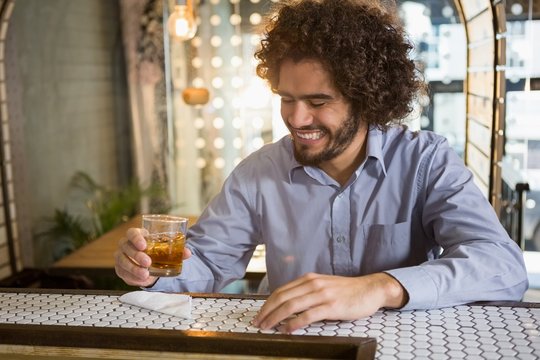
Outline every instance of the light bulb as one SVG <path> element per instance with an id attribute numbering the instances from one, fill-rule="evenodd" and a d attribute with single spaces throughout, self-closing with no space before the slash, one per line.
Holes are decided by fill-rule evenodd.
<path id="1" fill-rule="evenodd" d="M 194 37 L 197 29 L 197 25 L 192 12 L 187 5 L 175 5 L 174 12 L 170 16 L 167 22 L 167 26 L 168 30 L 170 36 L 177 40 L 182 41 L 188 40 Z"/>

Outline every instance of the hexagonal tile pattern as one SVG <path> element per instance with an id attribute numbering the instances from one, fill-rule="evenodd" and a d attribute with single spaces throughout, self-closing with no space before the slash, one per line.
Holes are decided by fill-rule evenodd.
<path id="1" fill-rule="evenodd" d="M 294 335 L 319 336 L 368 336 L 376 338 L 378 344 L 377 359 L 448 359 L 457 358 L 480 359 L 531 359 L 540 358 L 540 308 L 481 306 L 457 306 L 449 308 L 424 311 L 379 311 L 370 317 L 353 321 L 322 321 L 296 331 Z M 66 326 L 78 326 L 219 331 L 228 332 L 276 334 L 276 330 L 259 330 L 250 323 L 264 302 L 264 300 L 224 298 L 194 297 L 192 303 L 192 319 L 182 319 L 121 303 L 116 296 L 98 295 L 29 293 L 0 293 L 0 324 L 40 324 Z"/>

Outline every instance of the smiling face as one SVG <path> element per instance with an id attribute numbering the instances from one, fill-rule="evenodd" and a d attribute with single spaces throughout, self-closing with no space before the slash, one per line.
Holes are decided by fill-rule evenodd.
<path id="1" fill-rule="evenodd" d="M 293 138 L 295 159 L 300 163 L 304 165 L 324 167 L 331 162 L 334 166 L 341 162 L 346 167 L 356 159 L 365 138 L 360 119 L 356 119 L 351 113 L 350 105 L 333 84 L 330 74 L 323 67 L 321 63 L 315 60 L 304 59 L 298 62 L 287 60 L 281 64 L 277 92 L 281 97 L 281 115 Z"/>

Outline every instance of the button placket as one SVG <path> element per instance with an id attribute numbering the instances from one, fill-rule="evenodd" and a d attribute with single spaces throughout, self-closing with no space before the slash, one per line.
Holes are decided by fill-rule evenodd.
<path id="1" fill-rule="evenodd" d="M 350 204 L 348 195 L 350 191 L 350 186 L 336 195 L 332 203 L 332 239 L 331 243 L 332 251 L 332 263 L 335 275 L 349 275 L 352 264 L 351 261 L 350 247 L 348 245 L 348 241 L 350 229 Z"/>

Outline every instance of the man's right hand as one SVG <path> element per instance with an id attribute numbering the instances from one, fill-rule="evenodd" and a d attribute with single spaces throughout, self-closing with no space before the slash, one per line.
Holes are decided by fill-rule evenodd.
<path id="1" fill-rule="evenodd" d="M 115 255 L 115 270 L 117 275 L 129 285 L 136 286 L 147 287 L 152 285 L 156 282 L 158 278 L 154 276 L 150 276 L 148 269 L 151 263 L 151 259 L 144 251 L 146 248 L 146 242 L 143 236 L 145 229 L 131 228 L 127 232 L 125 238 L 120 239 Z M 191 256 L 191 252 L 185 247 L 183 256 L 185 260 Z"/>

